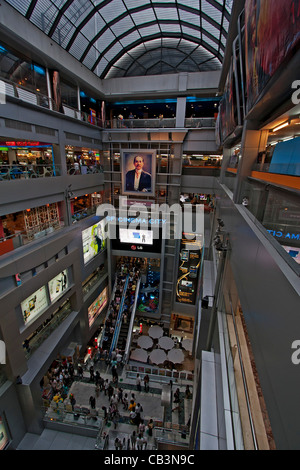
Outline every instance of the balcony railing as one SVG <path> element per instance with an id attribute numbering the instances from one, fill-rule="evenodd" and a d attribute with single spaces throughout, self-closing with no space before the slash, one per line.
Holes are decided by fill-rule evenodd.
<path id="1" fill-rule="evenodd" d="M 0 181 L 27 179 L 46 177 L 52 177 L 61 176 L 62 174 L 61 165 L 43 164 L 23 164 L 0 164 Z M 98 164 L 94 165 L 90 164 L 81 165 L 77 164 L 67 164 L 67 173 L 72 176 L 75 175 L 103 173 L 103 169 L 102 165 Z"/>
<path id="2" fill-rule="evenodd" d="M 28 359 L 52 333 L 67 317 L 72 311 L 71 305 L 68 300 L 57 312 L 53 317 L 53 318 L 46 321 L 29 341 L 29 346 L 26 350 L 25 355 L 26 359 Z"/>
<path id="3" fill-rule="evenodd" d="M 196 118 L 186 118 L 185 121 L 185 128 L 215 128 L 215 120 L 214 118 L 198 117 L 200 118 L 194 117 Z"/>
<path id="4" fill-rule="evenodd" d="M 60 167 L 56 165 L 52 165 L 51 164 L 36 164 L 13 164 L 9 165 L 5 164 L 0 164 L 0 181 L 12 180 L 23 179 L 35 178 L 59 176 L 61 176 L 61 171 Z"/>
<path id="5" fill-rule="evenodd" d="M 112 129 L 165 128 L 176 128 L 176 118 L 163 118 L 127 119 L 119 120 L 116 118 L 104 121 L 96 116 L 94 116 L 81 110 L 74 108 L 63 103 L 62 106 L 63 114 L 67 116 L 90 124 L 101 128 Z M 0 81 L 4 82 L 4 92 L 6 97 L 11 97 L 19 99 L 28 103 L 55 111 L 60 112 L 54 100 L 48 96 L 27 88 L 15 83 L 12 81 L 1 78 Z M 193 118 L 185 118 L 184 128 L 215 128 L 215 118 L 198 117 Z"/>

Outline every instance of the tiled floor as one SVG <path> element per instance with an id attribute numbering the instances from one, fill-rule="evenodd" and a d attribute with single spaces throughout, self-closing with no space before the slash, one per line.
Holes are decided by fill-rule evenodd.
<path id="1" fill-rule="evenodd" d="M 86 437 L 69 433 L 61 432 L 55 430 L 49 429 L 45 429 L 40 436 L 31 433 L 27 433 L 19 445 L 17 450 L 95 450 L 95 438 Z"/>
<path id="2" fill-rule="evenodd" d="M 143 412 L 142 416 L 146 424 L 150 418 L 178 425 L 187 423 L 191 410 L 192 400 L 183 399 L 181 409 L 172 412 L 173 402 L 164 409 L 161 403 L 161 396 L 162 384 L 153 382 L 150 386 L 150 390 L 146 393 L 142 388 L 141 392 L 136 391 L 135 380 L 127 377 L 124 369 L 119 375 L 119 384 L 130 398 L 131 392 L 135 393 L 136 401 L 141 403 L 143 407 Z M 95 450 L 96 438 L 82 436 L 77 434 L 61 432 L 53 429 L 44 429 L 41 435 L 27 433 L 19 445 L 17 450 Z M 122 406 L 119 407 L 121 414 L 121 419 L 115 431 L 113 423 L 109 422 L 103 431 L 109 434 L 109 445 L 108 449 L 115 450 L 114 443 L 115 437 L 118 437 L 122 442 L 124 437 L 126 444 L 132 432 L 137 429 L 136 426 L 131 425 L 128 420 L 129 412 L 124 410 Z M 71 390 L 75 397 L 77 404 L 88 407 L 90 395 L 95 395 L 95 388 L 94 384 L 88 382 L 89 373 L 85 373 L 85 378 L 82 382 L 76 381 L 72 385 Z M 101 408 L 103 405 L 108 407 L 108 399 L 104 392 L 100 392 L 99 397 L 96 397 L 96 408 Z M 110 368 L 102 364 L 100 372 L 104 378 L 111 378 Z M 154 445 L 154 438 L 148 438 L 148 448 L 152 449 Z M 183 383 L 179 388 L 182 393 L 182 398 L 186 386 Z"/>

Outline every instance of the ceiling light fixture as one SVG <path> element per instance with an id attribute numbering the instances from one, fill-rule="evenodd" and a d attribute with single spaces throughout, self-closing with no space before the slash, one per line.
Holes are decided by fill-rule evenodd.
<path id="1" fill-rule="evenodd" d="M 289 121 L 286 122 L 282 124 L 281 124 L 273 129 L 272 132 L 276 132 L 281 129 L 288 126 L 289 125 Z"/>

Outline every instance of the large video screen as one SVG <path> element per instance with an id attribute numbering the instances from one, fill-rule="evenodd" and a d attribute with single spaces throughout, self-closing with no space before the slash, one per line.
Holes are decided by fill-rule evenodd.
<path id="1" fill-rule="evenodd" d="M 31 295 L 25 300 L 21 303 L 21 307 L 23 315 L 24 321 L 26 323 L 39 315 L 44 309 L 48 307 L 48 300 L 45 285 Z"/>
<path id="2" fill-rule="evenodd" d="M 121 243 L 130 243 L 141 244 L 152 245 L 153 243 L 153 232 L 149 230 L 144 230 L 126 229 L 120 228 L 119 233 L 119 235 Z"/>
<path id="3" fill-rule="evenodd" d="M 68 275 L 67 270 L 64 270 L 64 271 L 60 273 L 48 283 L 50 299 L 52 303 L 53 302 L 62 295 L 67 289 L 69 285 L 68 279 Z"/>
<path id="4" fill-rule="evenodd" d="M 90 306 L 88 309 L 88 315 L 89 327 L 91 327 L 101 312 L 107 304 L 108 300 L 108 289 L 106 286 L 101 293 L 96 299 Z"/>
<path id="5" fill-rule="evenodd" d="M 106 248 L 105 225 L 105 219 L 95 224 L 82 231 L 82 240 L 83 248 L 84 264 L 88 263 L 92 259 L 98 254 L 102 252 Z"/>
<path id="6" fill-rule="evenodd" d="M 176 302 L 195 305 L 197 291 L 198 279 L 200 270 L 202 249 L 202 241 L 196 239 L 192 240 L 184 236 L 189 234 L 183 234 L 181 242 L 180 258 L 179 269 L 176 288 Z"/>

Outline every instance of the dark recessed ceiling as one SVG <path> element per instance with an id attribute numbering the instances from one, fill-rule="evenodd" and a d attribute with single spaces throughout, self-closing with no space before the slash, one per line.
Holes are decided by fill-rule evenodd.
<path id="1" fill-rule="evenodd" d="M 233 0 L 65 0 L 7 0 L 8 3 L 94 73 L 101 78 L 149 75 L 182 72 L 194 72 L 221 69 L 224 54 Z"/>

